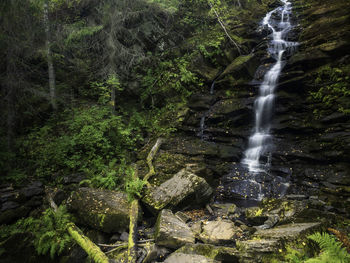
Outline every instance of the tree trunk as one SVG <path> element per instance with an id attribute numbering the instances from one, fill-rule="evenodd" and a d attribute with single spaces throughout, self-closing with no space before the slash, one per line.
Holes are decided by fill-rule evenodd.
<path id="1" fill-rule="evenodd" d="M 163 142 L 164 141 L 160 138 L 158 138 L 155 144 L 152 148 L 147 157 L 146 161 L 149 168 L 149 172 L 145 175 L 143 179 L 144 181 L 148 181 L 150 177 L 154 175 L 155 173 L 154 167 L 152 162 L 154 157 L 158 151 L 160 147 Z"/>
<path id="2" fill-rule="evenodd" d="M 107 256 L 101 251 L 99 247 L 94 244 L 90 239 L 85 236 L 82 232 L 75 224 L 71 223 L 69 223 L 67 227 L 68 231 L 71 236 L 88 255 L 93 259 L 95 263 L 109 263 L 109 260 Z"/>
<path id="3" fill-rule="evenodd" d="M 139 216 L 139 202 L 138 200 L 135 196 L 133 201 L 132 201 L 129 213 L 130 220 L 129 227 L 128 251 L 128 263 L 136 263 L 137 259 L 137 238 L 138 240 L 137 231 L 137 224 Z M 134 168 L 133 179 L 136 180 L 138 179 L 137 165 L 135 164 L 133 168 Z"/>
<path id="4" fill-rule="evenodd" d="M 13 57 L 13 53 L 11 48 L 9 48 L 7 54 L 6 77 L 5 85 L 6 87 L 6 95 L 7 117 L 7 147 L 9 152 L 13 151 L 14 128 L 15 126 L 15 89 L 16 85 L 15 83 L 17 80 L 13 77 L 16 71 L 16 68 L 14 64 Z"/>
<path id="5" fill-rule="evenodd" d="M 49 83 L 49 87 L 50 103 L 53 109 L 56 110 L 57 108 L 56 88 L 55 79 L 55 72 L 52 57 L 51 51 L 50 32 L 49 16 L 48 15 L 49 9 L 48 4 L 48 0 L 45 0 L 44 5 L 44 22 L 46 37 L 46 51 L 48 67 Z"/>

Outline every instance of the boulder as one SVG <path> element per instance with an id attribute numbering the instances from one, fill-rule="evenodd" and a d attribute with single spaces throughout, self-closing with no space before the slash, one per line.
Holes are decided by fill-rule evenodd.
<path id="1" fill-rule="evenodd" d="M 239 227 L 235 226 L 233 222 L 229 220 L 221 220 L 221 219 L 214 221 L 210 221 L 202 225 L 202 231 L 199 237 L 204 243 L 214 244 L 218 244 L 233 243 L 237 238 L 241 237 L 243 232 L 242 231 Z"/>
<path id="2" fill-rule="evenodd" d="M 279 241 L 275 240 L 257 239 L 253 239 L 255 240 L 249 240 L 237 242 L 237 247 L 239 248 L 239 252 L 238 254 L 239 258 L 239 262 L 251 263 L 264 262 L 269 262 L 263 260 L 264 256 L 269 255 L 273 254 L 271 253 L 275 253 L 281 248 L 281 244 Z"/>
<path id="3" fill-rule="evenodd" d="M 219 263 L 219 261 L 214 260 L 200 255 L 192 254 L 177 253 L 173 253 L 163 262 L 166 263 L 208 263 Z"/>
<path id="4" fill-rule="evenodd" d="M 283 240 L 288 242 L 297 239 L 300 235 L 305 235 L 319 229 L 321 224 L 318 222 L 314 222 L 316 223 L 303 223 L 289 224 L 283 225 L 270 229 L 259 229 L 253 236 L 253 238 L 257 238 L 266 239 Z"/>
<path id="5" fill-rule="evenodd" d="M 274 252 L 278 250 L 280 248 L 281 244 L 280 242 L 276 240 L 258 239 L 253 239 L 255 240 L 251 240 L 241 241 L 237 243 L 238 245 L 241 249 L 253 254 Z"/>
<path id="6" fill-rule="evenodd" d="M 194 235 L 189 227 L 180 219 L 176 216 L 168 209 L 163 209 L 159 214 L 156 225 L 155 230 L 155 241 L 157 245 L 175 249 L 180 247 L 188 243 L 194 243 L 195 239 Z"/>
<path id="7" fill-rule="evenodd" d="M 170 179 L 166 181 L 159 186 L 147 190 L 147 192 L 142 200 L 150 209 L 152 212 L 156 213 L 165 208 L 172 209 L 180 206 L 184 204 L 188 205 L 193 204 L 202 204 L 206 202 L 211 196 L 213 192 L 212 189 L 206 181 L 202 178 L 185 169 L 183 169 L 176 174 Z"/>
<path id="8" fill-rule="evenodd" d="M 43 184 L 39 181 L 34 181 L 27 186 L 21 189 L 20 192 L 22 194 L 27 198 L 31 198 L 31 197 L 44 194 L 44 189 Z"/>
<path id="9" fill-rule="evenodd" d="M 187 244 L 176 251 L 176 253 L 193 254 L 204 256 L 211 259 L 221 261 L 227 262 L 234 263 L 238 262 L 238 256 L 237 258 L 238 251 L 236 248 L 220 246 L 216 246 L 208 244 L 203 244 L 197 243 L 199 244 Z"/>
<path id="10" fill-rule="evenodd" d="M 98 230 L 108 233 L 117 232 L 122 232 L 128 229 L 129 225 L 129 214 L 130 204 L 127 199 L 127 195 L 122 192 L 88 188 L 79 188 L 78 190 L 72 193 L 67 203 L 68 209 L 76 215 L 80 222 Z"/>

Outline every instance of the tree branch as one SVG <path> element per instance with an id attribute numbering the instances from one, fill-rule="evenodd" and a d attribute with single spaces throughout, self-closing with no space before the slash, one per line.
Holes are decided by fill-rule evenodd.
<path id="1" fill-rule="evenodd" d="M 223 29 L 226 35 L 229 39 L 236 47 L 240 55 L 242 54 L 240 49 L 238 45 L 232 38 L 229 34 L 224 24 L 219 15 L 211 3 L 210 2 L 208 3 L 211 8 L 214 12 L 216 16 L 219 23 Z"/>
<path id="2" fill-rule="evenodd" d="M 160 147 L 163 142 L 163 139 L 159 138 L 158 138 L 155 144 L 152 148 L 148 155 L 146 161 L 147 159 L 147 164 L 149 168 L 149 172 L 145 175 L 143 179 L 144 181 L 148 181 L 150 177 L 154 175 L 155 173 L 154 167 L 152 162 L 154 157 L 158 151 Z"/>

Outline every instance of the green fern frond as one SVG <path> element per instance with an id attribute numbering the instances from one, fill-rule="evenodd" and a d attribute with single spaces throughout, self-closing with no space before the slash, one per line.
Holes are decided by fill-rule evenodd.
<path id="1" fill-rule="evenodd" d="M 320 246 L 321 250 L 321 252 L 319 256 L 315 258 L 305 261 L 305 263 L 349 263 L 350 261 L 350 254 L 347 253 L 346 249 L 342 247 L 340 242 L 339 242 L 331 235 L 327 233 L 315 233 L 309 236 L 308 237 L 308 238 L 314 241 Z"/>

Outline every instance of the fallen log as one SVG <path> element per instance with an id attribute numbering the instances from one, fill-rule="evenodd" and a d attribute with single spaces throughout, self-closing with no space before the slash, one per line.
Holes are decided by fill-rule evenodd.
<path id="1" fill-rule="evenodd" d="M 85 236 L 81 230 L 72 222 L 71 222 L 67 224 L 67 230 L 70 235 L 77 243 L 88 255 L 95 263 L 109 263 L 109 259 L 101 250 L 97 245 L 92 242 L 89 238 Z M 49 203 L 51 207 L 54 211 L 56 213 L 58 208 L 56 204 L 53 200 L 50 194 L 48 194 L 47 197 Z"/>

